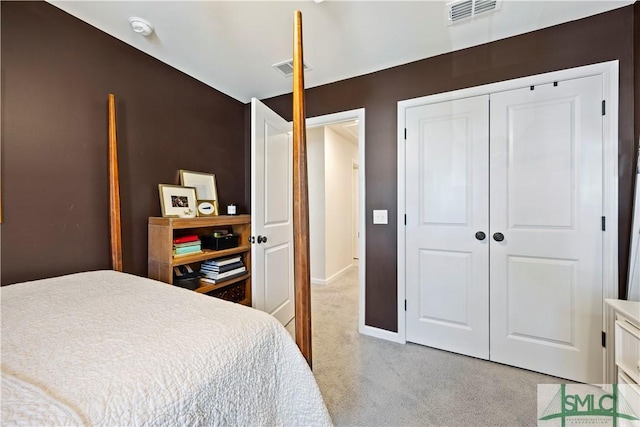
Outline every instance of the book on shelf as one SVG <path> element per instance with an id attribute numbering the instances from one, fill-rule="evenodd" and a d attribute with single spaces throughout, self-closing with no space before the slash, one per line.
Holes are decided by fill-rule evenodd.
<path id="1" fill-rule="evenodd" d="M 212 272 L 221 273 L 228 271 L 233 270 L 237 268 L 244 267 L 243 261 L 239 261 L 234 263 L 221 266 L 215 266 L 203 263 L 201 266 L 201 270 L 204 271 Z"/>
<path id="2" fill-rule="evenodd" d="M 173 255 L 174 258 L 180 257 L 197 254 L 202 253 L 204 252 L 200 249 L 200 250 L 190 252 L 182 253 L 178 254 L 174 252 Z"/>
<path id="3" fill-rule="evenodd" d="M 199 236 L 194 234 L 193 235 L 189 235 L 177 237 L 173 239 L 173 243 L 176 244 L 191 242 L 193 242 L 197 240 L 199 240 Z"/>
<path id="4" fill-rule="evenodd" d="M 200 278 L 201 282 L 204 282 L 212 284 L 217 284 L 226 281 L 230 280 L 236 277 L 241 276 L 245 274 L 244 270 L 243 272 L 236 273 L 230 276 L 229 276 L 222 278 L 214 278 L 216 279 L 207 276 Z"/>
<path id="5" fill-rule="evenodd" d="M 201 270 L 200 272 L 206 275 L 204 276 L 211 279 L 215 279 L 219 280 L 229 278 L 236 275 L 245 273 L 247 268 L 243 266 L 223 273 L 219 273 L 209 272 Z"/>
<path id="6" fill-rule="evenodd" d="M 189 242 L 181 243 L 174 243 L 173 246 L 174 248 L 183 247 L 196 246 L 200 246 L 201 248 L 201 242 L 198 238 L 198 240 Z"/>
<path id="7" fill-rule="evenodd" d="M 218 259 L 213 259 L 203 262 L 203 264 L 220 267 L 226 265 L 234 263 L 235 263 L 242 260 L 241 256 L 233 256 L 233 257 Z"/>
<path id="8" fill-rule="evenodd" d="M 178 255 L 183 254 L 185 254 L 195 252 L 201 252 L 202 250 L 201 246 L 199 245 L 191 245 L 193 246 L 178 247 L 174 248 L 174 254 Z"/>

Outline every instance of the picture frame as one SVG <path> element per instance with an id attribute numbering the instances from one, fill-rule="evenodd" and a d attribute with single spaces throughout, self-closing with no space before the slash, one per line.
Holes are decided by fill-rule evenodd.
<path id="1" fill-rule="evenodd" d="M 162 213 L 162 217 L 184 217 L 188 218 L 195 217 L 197 212 L 196 197 L 196 189 L 192 187 L 181 186 L 165 184 L 158 184 Z"/>
<path id="2" fill-rule="evenodd" d="M 205 217 L 210 216 L 216 216 L 219 214 L 218 209 L 218 205 L 217 201 L 213 200 L 197 200 L 196 207 L 197 205 L 197 216 L 203 216 Z"/>
<path id="3" fill-rule="evenodd" d="M 218 201 L 216 182 L 214 174 L 211 174 L 186 170 L 180 170 L 180 181 L 182 186 L 189 187 L 194 187 L 196 190 L 196 200 L 214 201 Z"/>

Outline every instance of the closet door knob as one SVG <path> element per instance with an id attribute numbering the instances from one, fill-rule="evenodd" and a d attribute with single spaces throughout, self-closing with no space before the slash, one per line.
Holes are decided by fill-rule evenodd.
<path id="1" fill-rule="evenodd" d="M 475 237 L 476 239 L 481 241 L 485 239 L 486 238 L 486 234 L 483 232 L 481 231 L 479 231 L 475 233 Z"/>
<path id="2" fill-rule="evenodd" d="M 257 243 L 259 244 L 268 242 L 267 241 L 267 237 L 265 236 L 260 236 L 260 234 L 257 238 Z"/>
<path id="3" fill-rule="evenodd" d="M 501 233 L 498 232 L 493 234 L 493 239 L 498 242 L 500 242 L 504 240 L 504 235 Z"/>

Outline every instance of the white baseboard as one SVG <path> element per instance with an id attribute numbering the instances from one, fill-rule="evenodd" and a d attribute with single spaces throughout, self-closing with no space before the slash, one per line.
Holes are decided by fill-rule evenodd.
<path id="1" fill-rule="evenodd" d="M 337 280 L 343 275 L 347 273 L 355 264 L 352 263 L 338 272 L 326 279 L 313 278 L 312 276 L 311 280 L 311 284 L 318 285 L 328 285 Z"/>

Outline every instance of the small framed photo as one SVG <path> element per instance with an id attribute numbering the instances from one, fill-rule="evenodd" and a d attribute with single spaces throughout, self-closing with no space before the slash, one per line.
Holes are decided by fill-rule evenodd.
<path id="1" fill-rule="evenodd" d="M 196 196 L 197 200 L 214 201 L 218 201 L 215 175 L 204 173 L 184 170 L 180 170 L 180 177 L 181 185 L 187 187 L 194 187 L 196 190 Z"/>
<path id="2" fill-rule="evenodd" d="M 191 187 L 180 186 L 164 184 L 159 184 L 159 193 L 163 217 L 195 217 L 197 212 L 196 197 L 196 192 L 195 188 Z"/>
<path id="3" fill-rule="evenodd" d="M 197 216 L 214 216 L 218 215 L 218 205 L 217 201 L 213 200 L 197 200 Z"/>

